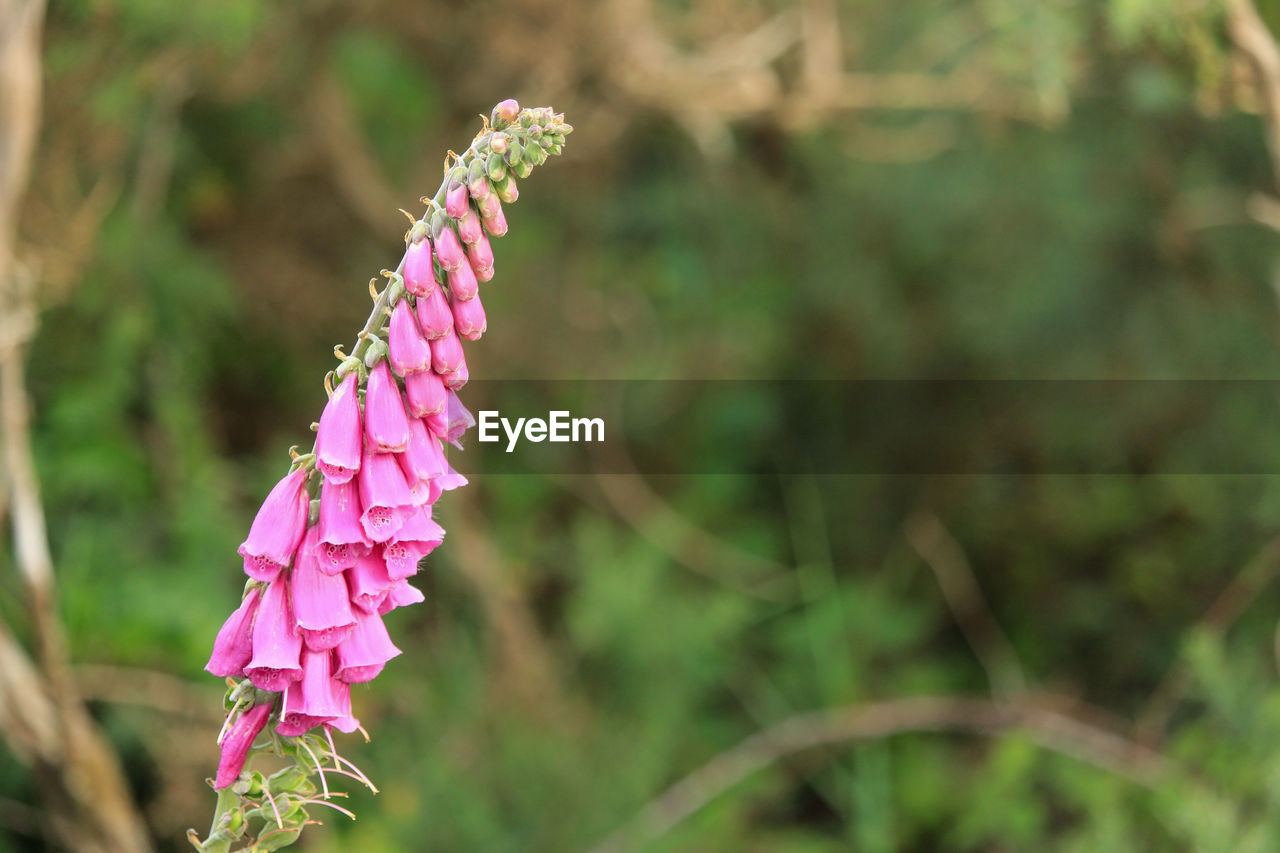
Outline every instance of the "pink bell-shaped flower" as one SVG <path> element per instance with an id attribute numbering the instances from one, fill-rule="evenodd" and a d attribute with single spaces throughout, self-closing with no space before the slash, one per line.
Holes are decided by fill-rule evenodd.
<path id="1" fill-rule="evenodd" d="M 288 586 L 286 578 L 279 578 L 268 585 L 262 595 L 252 630 L 253 656 L 245 667 L 245 674 L 256 687 L 271 692 L 280 692 L 291 682 L 301 677 L 300 655 L 302 646 L 302 637 L 296 630 L 289 604 Z"/>
<path id="2" fill-rule="evenodd" d="M 287 475 L 271 490 L 253 521 L 248 537 L 237 550 L 244 559 L 244 572 L 256 580 L 271 581 L 288 565 L 305 529 L 310 499 L 305 488 L 308 471 L 299 467 Z"/>
<path id="3" fill-rule="evenodd" d="M 339 731 L 348 734 L 352 733 L 360 729 L 360 723 L 352 714 L 351 706 L 350 685 L 345 682 L 334 680 L 333 687 L 339 706 L 343 711 L 342 715 L 328 724 Z"/>
<path id="4" fill-rule="evenodd" d="M 496 237 L 504 236 L 508 230 L 508 225 L 503 211 L 499 208 L 496 213 L 491 216 L 482 217 L 482 225 L 489 235 Z M 496 194 L 492 197 L 496 198 Z"/>
<path id="5" fill-rule="evenodd" d="M 451 328 L 448 333 L 431 341 L 432 361 L 432 368 L 435 373 L 442 375 L 455 371 L 463 362 L 465 358 L 460 340 Z"/>
<path id="6" fill-rule="evenodd" d="M 467 252 L 469 263 L 478 281 L 485 282 L 490 281 L 494 274 L 494 260 L 491 247 L 487 237 L 482 232 L 476 240 L 467 245 Z"/>
<path id="7" fill-rule="evenodd" d="M 446 194 L 446 202 L 445 209 L 448 216 L 456 220 L 461 219 L 469 206 L 469 196 L 465 182 L 459 180 L 457 183 L 449 187 Z"/>
<path id="8" fill-rule="evenodd" d="M 422 336 L 407 299 L 401 299 L 392 311 L 388 335 L 389 360 L 396 373 L 402 376 L 407 376 L 413 373 L 429 370 L 431 357 L 428 343 Z"/>
<path id="9" fill-rule="evenodd" d="M 370 681 L 381 672 L 386 662 L 401 653 L 392 643 L 380 615 L 357 610 L 357 623 L 351 634 L 335 651 L 338 666 L 334 673 L 336 679 L 349 683 L 362 683 Z"/>
<path id="10" fill-rule="evenodd" d="M 469 481 L 462 475 L 457 472 L 451 465 L 447 465 L 447 470 L 444 476 L 434 479 L 432 484 L 436 486 L 443 492 L 456 489 L 467 485 Z"/>
<path id="11" fill-rule="evenodd" d="M 404 258 L 403 275 L 406 289 L 417 297 L 425 296 L 436 287 L 432 248 L 430 241 L 424 238 L 408 245 Z"/>
<path id="12" fill-rule="evenodd" d="M 372 553 L 358 557 L 355 565 L 346 574 L 347 584 L 351 602 L 359 609 L 375 614 L 386 596 L 389 589 L 393 582 L 388 575 L 385 561 L 380 554 Z"/>
<path id="13" fill-rule="evenodd" d="M 416 418 L 410 421 L 411 439 L 408 449 L 397 458 L 407 483 L 411 489 L 418 484 L 426 482 L 445 473 L 446 463 L 439 439 L 430 433 L 422 421 Z"/>
<path id="14" fill-rule="evenodd" d="M 410 584 L 407 579 L 393 583 L 379 609 L 379 615 L 383 615 L 395 609 L 423 602 L 425 598 L 422 592 Z"/>
<path id="15" fill-rule="evenodd" d="M 414 506 L 413 498 L 394 454 L 373 453 L 366 451 L 358 480 L 362 508 L 361 524 L 366 536 L 374 543 L 384 542 L 392 536 L 403 523 L 406 513 L 400 510 Z"/>
<path id="16" fill-rule="evenodd" d="M 243 677 L 245 665 L 252 659 L 252 628 L 260 597 L 261 587 L 255 586 L 245 595 L 239 608 L 230 615 L 217 634 L 210 659 L 205 669 L 215 676 L 224 677 Z"/>
<path id="17" fill-rule="evenodd" d="M 460 336 L 469 340 L 478 340 L 487 329 L 487 318 L 479 296 L 468 300 L 452 299 L 450 305 L 453 315 L 455 332 Z"/>
<path id="18" fill-rule="evenodd" d="M 336 574 L 353 565 L 358 556 L 368 552 L 372 544 L 365 534 L 361 523 L 362 507 L 359 499 L 358 482 L 336 484 L 326 480 L 321 489 L 318 525 L 318 540 L 315 547 L 315 555 L 321 570 L 328 574 Z"/>
<path id="19" fill-rule="evenodd" d="M 416 313 L 420 331 L 425 338 L 429 341 L 442 337 L 452 329 L 453 319 L 449 305 L 442 291 L 438 288 L 426 297 L 418 299 L 416 305 Z"/>
<path id="20" fill-rule="evenodd" d="M 465 386 L 469 379 L 469 368 L 464 360 L 456 370 L 441 377 L 446 387 L 451 390 L 457 390 Z"/>
<path id="21" fill-rule="evenodd" d="M 448 272 L 448 279 L 450 291 L 455 299 L 468 300 L 473 299 L 478 292 L 477 278 L 469 262 L 464 262 L 454 269 Z"/>
<path id="22" fill-rule="evenodd" d="M 382 553 L 386 566 L 388 577 L 393 581 L 401 580 L 417 573 L 419 561 L 442 543 L 445 533 L 444 529 L 432 519 L 429 505 L 408 518 L 396 535 L 383 546 Z"/>
<path id="23" fill-rule="evenodd" d="M 412 418 L 421 418 L 437 412 L 442 412 L 446 404 L 446 390 L 441 377 L 433 372 L 428 371 L 408 375 L 405 379 L 407 407 Z"/>
<path id="24" fill-rule="evenodd" d="M 221 755 L 214 783 L 215 790 L 221 790 L 229 786 L 238 779 L 254 741 L 267 723 L 274 703 L 269 702 L 256 705 L 240 714 L 227 730 L 219 743 Z"/>
<path id="25" fill-rule="evenodd" d="M 366 444 L 379 453 L 400 452 L 406 448 L 409 440 L 409 430 L 403 401 L 387 362 L 383 359 L 370 371 L 367 385 L 365 403 L 365 428 Z"/>
<path id="26" fill-rule="evenodd" d="M 470 245 L 483 237 L 483 229 L 479 215 L 473 208 L 469 207 L 458 220 L 457 227 L 460 240 L 466 245 Z"/>
<path id="27" fill-rule="evenodd" d="M 280 723 L 276 727 L 276 732 L 283 736 L 298 736 L 317 726 L 337 719 L 349 713 L 349 707 L 344 707 L 338 693 L 332 671 L 332 652 L 326 651 L 304 651 L 302 660 L 303 678 L 286 688 Z"/>
<path id="28" fill-rule="evenodd" d="M 339 573 L 333 575 L 322 572 L 313 550 L 318 540 L 318 527 L 312 527 L 304 539 L 291 576 L 291 588 L 294 620 L 308 648 L 314 651 L 325 651 L 333 648 L 345 638 L 354 622 L 350 606 L 346 581 Z"/>
<path id="29" fill-rule="evenodd" d="M 450 389 L 447 393 L 447 401 L 443 420 L 426 419 L 426 426 L 440 438 L 452 444 L 462 450 L 460 440 L 467 430 L 474 426 L 476 422 L 473 415 L 466 407 L 454 391 Z"/>
<path id="30" fill-rule="evenodd" d="M 457 234 L 452 227 L 446 225 L 440 231 L 435 240 L 436 257 L 446 272 L 451 272 L 466 262 L 466 258 Z"/>
<path id="31" fill-rule="evenodd" d="M 350 481 L 359 467 L 362 439 L 361 418 L 357 393 L 357 375 L 353 372 L 340 383 L 324 408 L 317 430 L 316 445 L 317 467 L 328 481 L 343 483 Z"/>

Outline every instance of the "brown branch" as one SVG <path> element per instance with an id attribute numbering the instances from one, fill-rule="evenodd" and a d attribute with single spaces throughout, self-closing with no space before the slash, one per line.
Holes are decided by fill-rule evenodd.
<path id="1" fill-rule="evenodd" d="M 908 542 L 934 574 L 946 602 L 954 618 L 986 672 L 993 691 L 999 696 L 1020 693 L 1026 690 L 1026 679 L 1011 642 L 1000 627 L 984 596 L 971 567 L 960 545 L 933 512 L 918 510 L 909 517 L 905 526 L 905 535 Z"/>
<path id="2" fill-rule="evenodd" d="M 1022 732 L 1044 749 L 1081 761 L 1140 785 L 1153 786 L 1168 767 L 1162 756 L 1116 733 L 1062 713 L 1025 702 L 999 701 L 957 697 L 924 697 L 880 702 L 799 714 L 751 736 L 700 766 L 646 805 L 631 821 L 593 849 L 591 853 L 615 853 L 640 847 L 666 833 L 747 778 L 792 754 L 826 745 L 883 738 L 911 732 L 954 732 L 991 736 L 1006 732 Z"/>

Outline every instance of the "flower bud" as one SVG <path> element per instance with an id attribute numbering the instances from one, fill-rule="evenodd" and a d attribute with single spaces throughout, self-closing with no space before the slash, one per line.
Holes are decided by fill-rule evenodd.
<path id="1" fill-rule="evenodd" d="M 441 265 L 447 271 L 453 271 L 466 262 L 461 243 L 452 227 L 446 226 L 440 231 L 435 243 L 436 255 Z"/>
<path id="2" fill-rule="evenodd" d="M 402 452 L 409 443 L 410 433 L 403 403 L 399 390 L 386 361 L 381 361 L 371 370 L 367 385 L 365 404 L 365 426 L 366 448 L 371 448 L 378 453 Z"/>
<path id="3" fill-rule="evenodd" d="M 272 703 L 258 705 L 241 713 L 227 731 L 220 743 L 221 755 L 214 784 L 215 790 L 221 790 L 229 786 L 239 778 L 250 749 L 254 741 L 265 726 L 272 710 Z"/>
<path id="4" fill-rule="evenodd" d="M 463 387 L 469 380 L 469 371 L 466 363 L 464 360 L 456 370 L 448 374 L 443 375 L 442 380 L 447 389 L 454 391 Z"/>
<path id="5" fill-rule="evenodd" d="M 410 243 L 404 257 L 403 273 L 405 284 L 409 291 L 417 296 L 424 296 L 436 287 L 433 269 L 431 243 L 426 238 Z"/>
<path id="6" fill-rule="evenodd" d="M 518 190 L 515 179 L 512 175 L 508 174 L 495 185 L 496 194 L 502 202 L 507 204 L 514 203 L 518 198 Z"/>
<path id="7" fill-rule="evenodd" d="M 429 370 L 409 375 L 405 380 L 408 411 L 416 419 L 410 422 L 411 430 L 411 447 L 412 445 L 412 427 L 415 420 L 444 410 L 445 404 L 445 388 L 440 376 Z"/>
<path id="8" fill-rule="evenodd" d="M 492 279 L 494 273 L 493 256 L 488 238 L 482 234 L 480 238 L 467 247 L 468 260 L 478 281 L 488 281 Z"/>
<path id="9" fill-rule="evenodd" d="M 508 149 L 505 155 L 505 159 L 508 165 L 513 167 L 520 162 L 523 152 L 523 147 L 518 141 L 513 139 L 508 145 Z"/>
<path id="10" fill-rule="evenodd" d="M 514 164 L 512 168 L 517 177 L 523 179 L 529 177 L 534 167 L 527 157 Z"/>
<path id="11" fill-rule="evenodd" d="M 507 233 L 508 228 L 504 213 L 500 209 L 494 216 L 482 219 L 482 224 L 485 229 L 491 236 L 500 237 Z"/>
<path id="12" fill-rule="evenodd" d="M 496 127 L 504 127 L 510 124 L 516 120 L 520 113 L 520 108 L 518 102 L 513 99 L 505 99 L 497 104 L 493 109 L 491 116 L 491 124 Z"/>
<path id="13" fill-rule="evenodd" d="M 502 209 L 501 200 L 496 193 L 492 193 L 478 203 L 478 211 L 482 219 L 490 218 L 499 214 Z"/>
<path id="14" fill-rule="evenodd" d="M 430 351 L 426 341 L 422 336 L 407 300 L 403 300 L 393 308 L 388 335 L 389 359 L 397 374 L 403 376 L 430 369 Z"/>
<path id="15" fill-rule="evenodd" d="M 484 160 L 478 158 L 472 162 L 468 172 L 468 189 L 472 198 L 478 201 L 490 194 L 490 188 L 488 178 L 488 171 Z"/>
<path id="16" fill-rule="evenodd" d="M 464 182 L 460 181 L 455 185 L 450 186 L 446 195 L 446 214 L 453 219 L 461 219 L 469 207 L 468 189 Z"/>
<path id="17" fill-rule="evenodd" d="M 490 150 L 495 153 L 500 155 L 505 153 L 508 149 L 509 142 L 511 141 L 508 135 L 499 131 L 492 134 L 490 138 L 489 145 Z"/>
<path id="18" fill-rule="evenodd" d="M 525 147 L 525 156 L 533 165 L 538 166 L 546 162 L 547 156 L 546 151 L 542 148 L 540 144 L 531 144 Z"/>
<path id="19" fill-rule="evenodd" d="M 478 296 L 467 300 L 457 299 L 451 300 L 451 307 L 454 319 L 454 327 L 457 334 L 469 340 L 478 340 L 486 329 L 486 315 L 481 301 Z"/>
<path id="20" fill-rule="evenodd" d="M 487 161 L 486 168 L 487 175 L 491 182 L 495 183 L 502 180 L 506 173 L 506 168 L 502 156 L 497 153 L 491 153 Z"/>
<path id="21" fill-rule="evenodd" d="M 435 373 L 443 375 L 455 372 L 464 361 L 463 349 L 460 340 L 451 327 L 448 333 L 436 339 L 431 341 L 432 361 L 432 368 Z"/>
<path id="22" fill-rule="evenodd" d="M 357 376 L 352 372 L 339 384 L 323 410 L 317 430 L 316 447 L 317 466 L 328 482 L 343 483 L 351 480 L 359 466 L 363 433 L 357 391 Z"/>
<path id="23" fill-rule="evenodd" d="M 483 231 L 479 215 L 469 204 L 467 209 L 458 221 L 458 235 L 463 244 L 467 245 L 475 242 L 482 236 Z"/>
<path id="24" fill-rule="evenodd" d="M 449 288 L 454 299 L 463 301 L 474 299 L 478 292 L 477 278 L 469 262 L 464 260 L 456 269 L 449 272 Z"/>
<path id="25" fill-rule="evenodd" d="M 366 366 L 371 369 L 384 360 L 388 352 L 387 344 L 378 337 L 372 337 L 370 344 L 364 356 L 364 362 Z"/>
<path id="26" fill-rule="evenodd" d="M 416 312 L 419 328 L 423 336 L 429 341 L 440 337 L 447 333 L 452 327 L 452 316 L 442 290 L 438 289 L 427 296 L 417 300 Z"/>

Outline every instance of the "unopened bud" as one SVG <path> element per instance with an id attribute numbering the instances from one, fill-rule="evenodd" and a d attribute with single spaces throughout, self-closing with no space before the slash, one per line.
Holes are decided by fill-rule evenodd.
<path id="1" fill-rule="evenodd" d="M 468 259 L 474 273 L 479 281 L 488 281 L 492 279 L 494 259 L 490 243 L 487 237 L 481 234 L 480 238 L 467 246 Z"/>
<path id="2" fill-rule="evenodd" d="M 364 356 L 364 363 L 367 368 L 371 369 L 386 357 L 388 350 L 387 344 L 381 338 L 373 337 L 370 345 Z"/>
<path id="3" fill-rule="evenodd" d="M 496 127 L 504 127 L 514 122 L 520 113 L 520 108 L 518 102 L 513 99 L 505 99 L 497 104 L 493 109 L 491 115 L 491 124 Z"/>
<path id="4" fill-rule="evenodd" d="M 450 187 L 447 192 L 445 209 L 448 216 L 456 220 L 463 216 L 469 205 L 467 185 L 460 181 L 455 185 Z"/>
<path id="5" fill-rule="evenodd" d="M 458 235 L 464 245 L 469 245 L 477 241 L 483 234 L 479 215 L 469 206 L 463 215 L 458 221 Z"/>
<path id="6" fill-rule="evenodd" d="M 512 175 L 508 174 L 495 185 L 496 192 L 501 202 L 509 204 L 515 202 L 518 198 L 519 193 L 515 180 Z"/>
<path id="7" fill-rule="evenodd" d="M 494 183 L 501 181 L 506 174 L 506 167 L 500 154 L 496 153 L 491 153 L 488 159 L 486 168 L 488 177 Z"/>
<path id="8" fill-rule="evenodd" d="M 533 165 L 526 155 L 522 160 L 512 166 L 512 170 L 518 178 L 523 179 L 529 177 L 533 169 Z"/>
<path id="9" fill-rule="evenodd" d="M 481 217 L 486 219 L 498 215 L 502 210 L 501 201 L 499 197 L 495 192 L 487 196 L 479 203 L 478 207 Z"/>
<path id="10" fill-rule="evenodd" d="M 500 237 L 507 233 L 508 228 L 504 213 L 500 209 L 495 216 L 483 218 L 482 223 L 484 228 L 491 236 Z"/>
<path id="11" fill-rule="evenodd" d="M 513 139 L 510 143 L 504 158 L 509 166 L 514 166 L 520 162 L 523 151 L 523 147 L 518 141 Z"/>
<path id="12" fill-rule="evenodd" d="M 464 260 L 457 268 L 449 271 L 448 278 L 451 295 L 456 299 L 465 300 L 474 299 L 478 291 L 477 279 L 469 262 Z"/>
<path id="13" fill-rule="evenodd" d="M 416 304 L 416 315 L 421 333 L 426 339 L 431 340 L 442 336 L 452 328 L 452 314 L 447 301 L 439 288 L 427 296 L 419 299 Z"/>
<path id="14" fill-rule="evenodd" d="M 490 139 L 489 146 L 491 151 L 500 154 L 505 153 L 508 149 L 510 138 L 507 134 L 500 132 L 495 132 Z"/>
<path id="15" fill-rule="evenodd" d="M 420 241 L 410 243 L 404 258 L 403 272 L 405 285 L 409 291 L 417 296 L 423 296 L 430 292 L 436 285 L 432 264 L 433 260 L 431 243 L 424 237 Z"/>
<path id="16" fill-rule="evenodd" d="M 469 340 L 478 340 L 485 331 L 487 322 L 484 309 L 479 296 L 468 300 L 455 299 L 450 302 L 454 320 L 454 327 L 457 334 Z"/>
<path id="17" fill-rule="evenodd" d="M 443 268 L 447 271 L 452 271 L 465 262 L 465 256 L 459 239 L 452 227 L 446 226 L 441 230 L 436 238 L 435 246 L 436 256 Z"/>
<path id="18" fill-rule="evenodd" d="M 478 158 L 471 164 L 468 174 L 468 189 L 472 198 L 479 201 L 490 193 L 486 162 Z"/>

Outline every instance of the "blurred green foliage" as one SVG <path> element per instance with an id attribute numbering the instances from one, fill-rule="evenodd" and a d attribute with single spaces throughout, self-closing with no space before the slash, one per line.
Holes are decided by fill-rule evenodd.
<path id="1" fill-rule="evenodd" d="M 342 745 L 384 790 L 351 797 L 358 823 L 335 817 L 304 839 L 307 851 L 561 851 L 590 849 L 686 772 L 757 731 L 798 711 L 904 696 L 986 694 L 988 678 L 903 529 L 913 510 L 936 513 L 961 545 L 1033 688 L 1101 708 L 1128 728 L 1170 670 L 1186 666 L 1189 687 L 1158 747 L 1183 769 L 1151 790 L 1013 735 L 914 734 L 805 752 L 752 776 L 647 848 L 655 851 L 982 850 L 1271 850 L 1280 828 L 1280 705 L 1272 643 L 1280 592 L 1268 585 L 1225 636 L 1193 629 L 1209 604 L 1276 532 L 1280 482 L 1269 476 L 784 477 L 771 474 L 660 479 L 639 492 L 580 477 L 484 476 L 463 458 L 468 493 L 442 503 L 443 524 L 487 543 L 480 551 L 451 537 L 419 579 L 428 603 L 389 620 L 404 656 L 354 699 L 374 742 Z M 491 331 L 469 354 L 474 376 L 517 378 L 888 378 L 1273 377 L 1280 375 L 1275 234 L 1246 220 L 1242 200 L 1271 174 L 1257 119 L 1228 109 L 1207 117 L 1203 94 L 1228 75 L 1214 16 L 1161 15 L 1156 2 L 1006 3 L 848 4 L 870 70 L 890 67 L 897 47 L 931 25 L 947 41 L 998 40 L 994 69 L 1031 82 L 1055 121 L 1046 125 L 967 114 L 844 116 L 792 133 L 764 121 L 735 124 L 728 158 L 707 158 L 675 122 L 611 95 L 596 76 L 553 83 L 578 131 L 565 155 L 531 178 L 497 249 L 497 279 L 485 292 Z M 330 3 L 285 10 L 254 0 L 206 4 L 71 1 L 52 5 L 47 40 L 48 118 L 24 236 L 38 250 L 86 253 L 50 301 L 31 365 L 40 468 L 74 659 L 176 674 L 215 716 L 218 688 L 201 672 L 212 637 L 243 583 L 235 550 L 258 503 L 319 411 L 331 345 L 348 341 L 366 312 L 365 280 L 396 258 L 402 207 L 434 188 L 443 151 L 466 144 L 477 112 L 503 96 L 550 101 L 539 77 L 517 62 L 524 19 L 489 34 L 494 60 L 476 55 L 463 15 L 493 12 L 385 2 L 347 12 Z M 164 850 L 183 850 L 182 829 L 208 820 L 216 722 L 165 712 L 141 689 L 133 701 L 95 701 Z M 60 229 L 100 180 L 110 201 L 92 238 Z M 934 155 L 898 162 L 893 141 L 870 157 L 876 133 L 938 135 Z M 35 802 L 26 770 L 0 753 L 0 799 Z M 3 553 L 0 611 L 25 627 L 22 593 Z M 525 52 L 596 50 L 534 31 Z M 43 850 L 16 825 L 0 828 L 0 851 Z M 1264 412 L 1230 411 L 1224 433 L 1247 436 Z M 766 417 L 769 402 L 745 398 L 726 425 Z M 774 471 L 767 456 L 735 460 L 743 471 Z M 593 145 L 589 132 L 613 124 L 622 132 Z"/>

